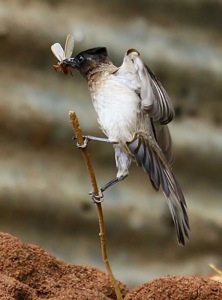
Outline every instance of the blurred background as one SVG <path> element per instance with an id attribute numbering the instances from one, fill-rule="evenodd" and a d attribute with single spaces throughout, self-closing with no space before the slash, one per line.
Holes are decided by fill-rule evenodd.
<path id="1" fill-rule="evenodd" d="M 123 182 L 107 191 L 103 205 L 106 225 L 110 263 L 117 278 L 132 287 L 161 275 L 205 275 L 210 273 L 209 262 L 222 268 L 222 135 L 222 81 L 222 0 L 165 0 L 111 1 L 31 0 L 0 0 L 0 114 L 0 230 L 17 236 L 25 242 L 37 244 L 64 261 L 74 264 L 88 264 L 104 269 L 101 257 L 98 230 L 97 212 L 88 195 L 91 186 L 81 153 L 72 140 L 73 134 L 68 115 L 70 110 L 76 110 L 84 134 L 103 136 L 98 126 L 85 81 L 76 71 L 72 76 L 53 71 L 52 65 L 58 63 L 49 48 L 55 41 L 64 45 L 67 34 L 72 33 L 76 40 L 74 54 L 91 47 L 106 46 L 114 63 L 120 65 L 127 49 L 136 48 L 146 62 L 160 79 L 171 97 L 177 114 L 170 127 L 173 139 L 175 158 L 173 168 L 186 197 L 192 230 L 190 240 L 185 247 L 178 246 L 173 224 L 162 192 L 156 193 L 142 170 L 135 165 L 131 167 L 130 176 Z M 115 177 L 116 171 L 112 146 L 98 143 L 90 143 L 89 148 L 99 186 Z"/>

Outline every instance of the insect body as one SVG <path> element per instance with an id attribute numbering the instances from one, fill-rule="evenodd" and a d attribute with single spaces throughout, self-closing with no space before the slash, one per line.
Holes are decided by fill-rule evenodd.
<path id="1" fill-rule="evenodd" d="M 69 34 L 66 39 L 65 46 L 65 50 L 63 50 L 62 46 L 58 43 L 53 44 L 51 47 L 51 51 L 52 51 L 54 55 L 59 61 L 56 65 L 53 65 L 54 69 L 57 70 L 61 71 L 65 74 L 68 74 L 69 70 L 67 65 L 63 63 L 63 60 L 72 56 L 72 54 L 74 46 L 74 37 L 70 34 Z"/>

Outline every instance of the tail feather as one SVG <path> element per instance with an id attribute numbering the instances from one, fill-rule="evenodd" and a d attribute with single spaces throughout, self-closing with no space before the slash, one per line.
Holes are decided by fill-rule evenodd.
<path id="1" fill-rule="evenodd" d="M 178 241 L 181 244 L 185 245 L 185 237 L 189 239 L 189 221 L 186 209 L 186 203 L 181 189 L 175 177 L 169 164 L 166 160 L 164 155 L 162 151 L 153 137 L 149 136 L 145 136 L 141 134 L 137 134 L 131 142 L 126 142 L 127 146 L 130 153 L 135 159 L 138 165 L 139 166 L 143 167 L 144 171 L 149 175 L 153 187 L 157 190 L 161 188 L 164 194 L 167 199 L 167 203 L 169 207 L 175 227 L 177 235 Z"/>

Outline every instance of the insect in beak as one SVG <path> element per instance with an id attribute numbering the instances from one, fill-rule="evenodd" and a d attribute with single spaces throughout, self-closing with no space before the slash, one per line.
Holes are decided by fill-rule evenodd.
<path id="1" fill-rule="evenodd" d="M 64 60 L 71 57 L 72 55 L 73 50 L 74 46 L 74 37 L 70 34 L 69 34 L 66 39 L 65 46 L 65 50 L 63 50 L 62 46 L 58 43 L 56 43 L 51 46 L 51 51 L 52 51 L 54 55 L 59 61 L 56 65 L 53 65 L 54 69 L 63 72 L 64 74 L 68 74 L 69 70 L 68 66 Z M 71 76 L 72 74 L 70 70 Z"/>

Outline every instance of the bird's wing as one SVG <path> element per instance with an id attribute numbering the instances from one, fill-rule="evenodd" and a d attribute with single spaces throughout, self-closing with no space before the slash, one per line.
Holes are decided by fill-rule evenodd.
<path id="1" fill-rule="evenodd" d="M 149 113 L 149 114 L 155 121 L 159 121 L 163 125 L 168 124 L 172 120 L 174 116 L 174 110 L 170 99 L 167 93 L 160 82 L 155 75 L 144 63 L 138 51 L 134 50 L 128 50 L 127 54 L 130 58 L 139 77 L 141 82 L 141 89 L 140 93 L 141 101 L 141 108 Z"/>
<path id="2" fill-rule="evenodd" d="M 172 141 L 169 129 L 167 125 L 162 125 L 158 122 L 154 122 L 153 119 L 151 119 L 151 123 L 153 131 L 153 134 L 157 142 L 157 143 L 161 149 L 167 161 L 167 162 L 171 164 L 173 161 L 173 156 Z"/>
<path id="3" fill-rule="evenodd" d="M 181 189 L 172 171 L 170 164 L 172 157 L 170 133 L 166 124 L 170 122 L 174 115 L 174 111 L 168 95 L 159 81 L 152 72 L 146 66 L 142 60 L 138 51 L 130 48 L 125 55 L 123 64 L 120 69 L 121 72 L 133 74 L 132 79 L 137 78 L 140 87 L 139 92 L 135 88 L 135 92 L 138 93 L 141 100 L 140 106 L 141 122 L 145 122 L 142 126 L 146 125 L 145 123 L 149 120 L 153 131 L 138 131 L 135 135 L 133 140 L 126 143 L 129 152 L 135 159 L 138 165 L 143 168 L 148 175 L 154 188 L 158 190 L 161 188 L 166 198 L 174 223 L 179 244 L 185 244 L 185 238 L 189 238 L 189 222 L 186 207 L 186 203 Z"/>
<path id="4" fill-rule="evenodd" d="M 162 150 L 165 157 L 168 162 L 171 163 L 173 159 L 173 156 L 171 144 L 171 138 L 169 130 L 165 125 L 169 123 L 174 116 L 174 110 L 170 99 L 168 95 L 160 82 L 156 77 L 152 71 L 145 65 L 138 51 L 134 49 L 129 49 L 125 55 L 123 63 L 119 70 L 125 73 L 129 72 L 132 74 L 131 85 L 132 86 L 133 79 L 137 77 L 137 81 L 138 85 L 137 88 L 134 87 L 135 92 L 139 95 L 140 99 L 140 106 L 141 114 L 147 116 L 143 119 L 146 120 L 148 114 L 150 119 L 154 136 L 158 144 Z"/>
<path id="5" fill-rule="evenodd" d="M 163 154 L 155 139 L 150 135 L 149 136 L 137 133 L 132 141 L 126 143 L 128 149 L 130 153 L 135 159 L 138 165 L 142 167 L 149 176 L 153 186 L 157 190 L 161 188 L 167 200 L 168 205 L 175 225 L 178 241 L 178 242 L 185 245 L 185 237 L 189 238 L 189 223 L 188 216 L 186 210 L 186 203 L 181 189 L 175 177 L 169 164 L 167 163 Z"/>

